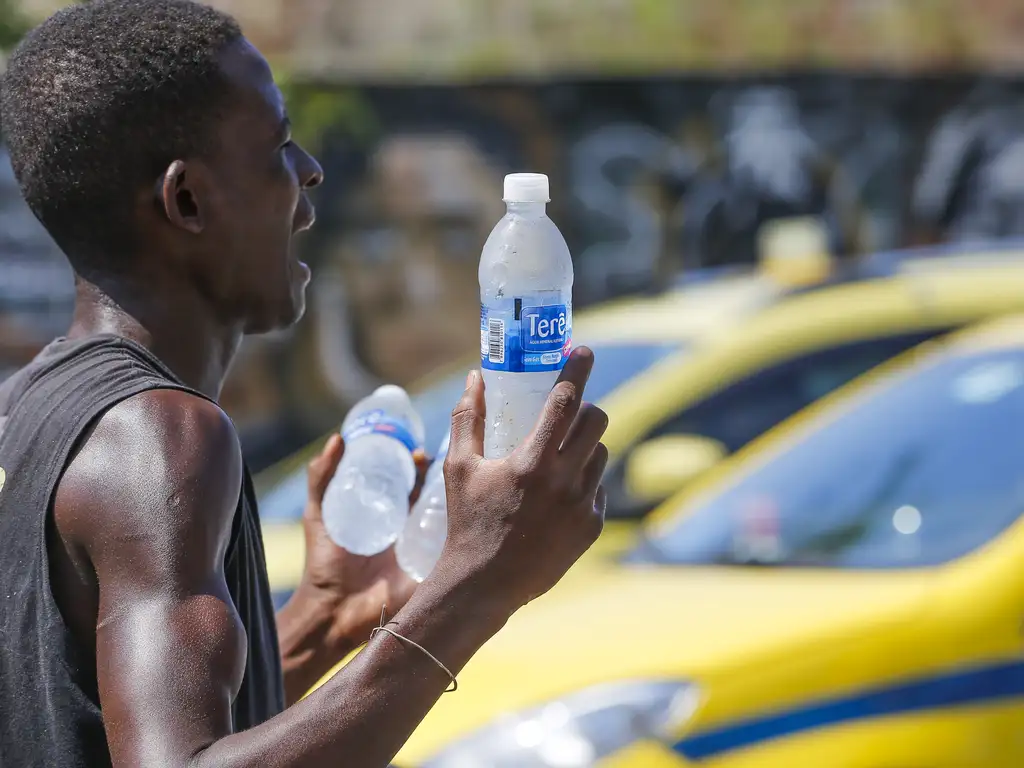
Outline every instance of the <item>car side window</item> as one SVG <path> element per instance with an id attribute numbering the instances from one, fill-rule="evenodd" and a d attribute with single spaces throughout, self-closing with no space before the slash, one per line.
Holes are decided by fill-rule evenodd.
<path id="1" fill-rule="evenodd" d="M 689 434 L 711 438 L 722 443 L 731 454 L 808 405 L 885 361 L 929 339 L 944 333 L 946 329 L 924 331 L 869 339 L 813 352 L 760 371 L 715 393 L 662 423 L 638 442 L 666 435 Z M 644 514 L 651 508 L 632 502 L 624 486 L 623 468 L 626 462 L 622 460 L 606 479 L 610 515 L 632 517 Z"/>
<path id="2" fill-rule="evenodd" d="M 937 335 L 936 330 L 869 339 L 810 353 L 764 370 L 737 382 L 692 406 L 655 429 L 648 438 L 671 434 L 694 434 L 718 440 L 731 452 L 738 450 L 788 417 L 883 362 Z"/>

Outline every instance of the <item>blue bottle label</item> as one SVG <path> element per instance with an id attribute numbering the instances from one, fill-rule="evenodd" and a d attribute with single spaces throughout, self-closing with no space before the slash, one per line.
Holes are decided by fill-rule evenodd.
<path id="1" fill-rule="evenodd" d="M 536 372 L 560 370 L 571 350 L 572 340 L 572 304 L 560 291 L 537 294 L 498 300 L 488 305 L 481 305 L 481 362 L 484 369 L 512 372 Z"/>
<path id="2" fill-rule="evenodd" d="M 418 444 L 404 422 L 387 416 L 383 410 L 375 409 L 364 414 L 352 423 L 342 434 L 346 442 L 371 434 L 380 434 L 393 438 L 401 443 L 411 452 L 417 450 Z"/>

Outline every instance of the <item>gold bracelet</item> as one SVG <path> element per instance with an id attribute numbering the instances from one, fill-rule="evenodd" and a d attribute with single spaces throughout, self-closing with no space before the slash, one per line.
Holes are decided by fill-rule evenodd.
<path id="1" fill-rule="evenodd" d="M 370 640 L 379 632 L 384 632 L 409 645 L 417 649 L 426 656 L 450 678 L 450 687 L 446 689 L 443 693 L 455 692 L 458 688 L 458 682 L 455 676 L 444 664 L 425 648 L 416 642 L 383 625 L 384 624 L 386 609 L 386 605 L 382 607 L 382 612 L 379 626 L 372 630 L 370 636 Z"/>

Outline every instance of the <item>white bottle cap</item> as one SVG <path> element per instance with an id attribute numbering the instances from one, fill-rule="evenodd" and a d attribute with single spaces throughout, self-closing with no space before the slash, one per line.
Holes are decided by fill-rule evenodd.
<path id="1" fill-rule="evenodd" d="M 536 173 L 517 173 L 506 175 L 504 179 L 503 202 L 546 203 L 550 201 L 549 192 L 549 181 L 547 175 Z"/>
<path id="2" fill-rule="evenodd" d="M 393 398 L 407 398 L 408 396 L 406 390 L 398 385 L 390 384 L 385 384 L 374 390 L 373 395 L 377 396 Z"/>

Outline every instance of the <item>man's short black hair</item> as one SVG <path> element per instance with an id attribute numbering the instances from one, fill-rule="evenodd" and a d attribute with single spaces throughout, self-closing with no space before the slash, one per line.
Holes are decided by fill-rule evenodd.
<path id="1" fill-rule="evenodd" d="M 0 119 L 14 170 L 28 205 L 79 271 L 114 266 L 135 247 L 131 210 L 141 185 L 154 184 L 170 163 L 209 151 L 212 141 L 212 127 L 227 90 L 219 65 L 220 52 L 243 35 L 237 23 L 228 15 L 189 0 L 96 0 L 61 10 L 27 35 L 11 56 L 0 86 Z"/>

